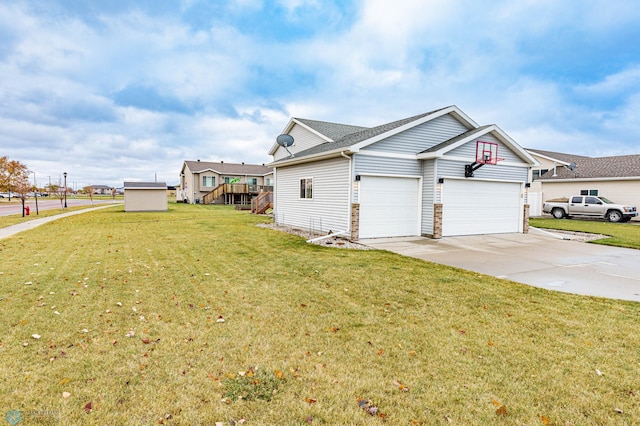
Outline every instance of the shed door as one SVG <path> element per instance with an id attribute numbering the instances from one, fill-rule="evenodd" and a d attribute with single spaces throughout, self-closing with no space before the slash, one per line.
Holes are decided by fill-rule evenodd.
<path id="1" fill-rule="evenodd" d="M 446 179 L 442 187 L 443 215 L 443 236 L 472 235 L 482 234 L 515 233 L 519 232 L 522 217 L 521 200 L 521 183 L 468 180 Z"/>
<path id="2" fill-rule="evenodd" d="M 419 193 L 419 178 L 413 178 L 366 176 L 362 176 L 359 186 L 360 218 L 359 225 L 359 238 L 372 238 L 406 236 L 414 236 L 419 235 L 420 200 Z"/>

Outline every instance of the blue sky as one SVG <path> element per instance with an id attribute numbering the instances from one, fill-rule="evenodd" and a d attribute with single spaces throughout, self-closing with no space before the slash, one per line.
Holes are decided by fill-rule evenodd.
<path id="1" fill-rule="evenodd" d="M 291 116 L 366 126 L 372 126 L 455 104 L 481 125 L 496 123 L 522 146 L 594 156 L 640 154 L 640 8 L 631 0 L 585 0 L 577 7 L 575 1 L 555 0 L 394 0 L 332 1 L 310 0 L 174 0 L 13 1 L 0 4 L 0 153 L 27 164 L 42 185 L 68 171 L 70 182 L 79 188 L 91 184 L 122 185 L 123 180 L 160 180 L 175 185 L 183 160 L 198 160 L 258 163 L 269 162 L 268 150 Z"/>

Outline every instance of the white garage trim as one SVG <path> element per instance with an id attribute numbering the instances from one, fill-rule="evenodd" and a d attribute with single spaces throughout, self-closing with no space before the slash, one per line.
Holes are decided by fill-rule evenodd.
<path id="1" fill-rule="evenodd" d="M 358 186 L 358 195 L 360 207 L 359 230 L 359 239 L 372 238 L 408 236 L 420 235 L 421 206 L 422 208 L 421 196 L 422 176 L 399 176 L 362 174 Z"/>
<path id="2" fill-rule="evenodd" d="M 522 232 L 523 220 L 523 182 L 513 181 L 445 178 L 442 190 L 442 200 L 443 208 L 442 219 L 443 223 L 442 236 L 448 236 L 511 233 Z"/>

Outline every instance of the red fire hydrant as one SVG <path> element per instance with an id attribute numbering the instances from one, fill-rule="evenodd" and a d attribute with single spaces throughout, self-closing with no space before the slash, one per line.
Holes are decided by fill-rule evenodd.
<path id="1" fill-rule="evenodd" d="M 30 208 L 29 206 L 25 206 L 25 213 L 27 216 L 30 215 Z"/>

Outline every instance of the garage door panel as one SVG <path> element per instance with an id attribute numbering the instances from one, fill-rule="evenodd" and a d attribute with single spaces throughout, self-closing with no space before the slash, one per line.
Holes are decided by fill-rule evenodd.
<path id="1" fill-rule="evenodd" d="M 360 238 L 371 238 L 418 235 L 419 229 L 419 178 L 409 178 L 361 176 L 359 193 L 360 211 L 360 219 L 359 228 Z"/>
<path id="2" fill-rule="evenodd" d="M 446 180 L 443 190 L 443 236 L 506 233 L 519 232 L 521 215 L 521 183 L 460 180 Z"/>

